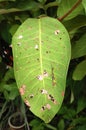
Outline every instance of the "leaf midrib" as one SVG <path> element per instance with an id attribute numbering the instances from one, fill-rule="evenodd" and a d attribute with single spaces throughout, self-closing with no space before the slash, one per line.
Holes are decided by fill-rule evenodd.
<path id="1" fill-rule="evenodd" d="M 41 37 L 41 19 L 39 19 L 39 46 L 40 58 L 40 63 L 41 75 L 43 74 L 43 63 L 42 58 L 43 60 L 42 55 L 42 45 L 41 40 L 42 42 Z M 45 89 L 44 77 L 42 81 L 43 81 L 43 86 Z"/>

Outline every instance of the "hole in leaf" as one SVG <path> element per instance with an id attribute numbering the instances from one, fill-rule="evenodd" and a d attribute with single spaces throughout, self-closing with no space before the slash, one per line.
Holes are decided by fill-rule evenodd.
<path id="1" fill-rule="evenodd" d="M 32 93 L 30 96 L 29 94 L 29 98 L 33 98 L 34 96 Z"/>
<path id="2" fill-rule="evenodd" d="M 55 36 L 56 35 L 60 33 L 60 30 L 56 30 L 55 32 Z"/>

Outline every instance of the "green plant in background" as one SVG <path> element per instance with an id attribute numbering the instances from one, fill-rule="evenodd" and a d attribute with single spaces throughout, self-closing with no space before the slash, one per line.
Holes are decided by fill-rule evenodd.
<path id="1" fill-rule="evenodd" d="M 3 92 L 4 96 L 6 99 L 7 100 L 11 100 L 15 99 L 15 97 L 19 95 L 19 94 L 16 83 L 14 79 L 13 69 L 11 68 L 10 68 L 5 75 L 0 84 L 1 88 L 0 86 L 0 92 Z"/>
<path id="2" fill-rule="evenodd" d="M 82 130 L 86 129 L 86 124 L 85 126 L 86 118 L 85 109 L 86 105 L 85 101 L 86 91 L 85 93 L 86 75 L 86 17 L 86 4 L 85 0 L 50 0 L 52 1 L 46 0 L 26 0 L 28 1 L 22 0 L 0 0 L 0 36 L 9 46 L 12 42 L 12 36 L 13 38 L 13 46 L 14 64 L 14 68 L 15 78 L 21 94 L 28 85 L 29 82 L 30 87 L 28 87 L 29 90 L 26 89 L 25 92 L 26 96 L 22 95 L 23 98 L 29 106 L 32 112 L 36 115 L 41 118 L 46 122 L 52 119 L 52 121 L 48 124 L 47 124 L 40 120 L 35 117 L 29 124 L 33 130 L 36 129 L 36 124 L 40 124 L 38 129 L 41 130 L 49 129 L 55 130 L 53 129 L 62 130 L 66 129 L 69 130 Z M 3 92 L 5 100 L 14 100 L 18 96 L 17 89 L 15 94 L 13 93 L 12 88 L 15 89 L 16 84 L 14 80 L 10 80 L 9 85 L 11 86 L 7 87 L 9 83 L 5 80 L 4 74 L 10 73 L 12 77 L 12 70 L 10 67 L 9 71 L 4 71 L 4 66 L 1 66 L 0 73 L 1 73 L 0 77 L 1 81 L 0 89 L 1 95 Z M 70 57 L 70 50 L 66 41 L 69 41 L 66 35 L 68 34 L 63 34 L 66 28 L 69 34 L 70 38 L 71 46 L 71 60 L 70 65 L 68 71 L 68 75 L 67 71 L 68 64 Z M 48 85 L 52 85 L 50 86 L 56 85 L 56 90 L 50 89 L 52 88 L 47 87 L 47 92 L 42 83 L 44 82 Z M 67 81 L 66 86 L 66 91 L 63 103 L 62 102 L 63 98 L 60 94 L 64 89 L 65 84 L 65 79 Z M 49 120 L 47 117 L 48 112 L 46 114 L 46 108 L 49 113 L 53 110 L 53 114 L 49 114 Z M 59 100 L 56 105 L 51 105 L 56 103 L 54 96 Z M 54 61 L 50 66 L 50 61 L 47 59 L 53 60 L 54 57 Z M 60 59 L 60 66 L 59 64 L 56 70 L 56 65 Z M 37 97 L 37 101 L 39 101 L 39 105 L 33 100 L 36 100 L 35 96 Z M 36 73 L 35 81 L 31 79 Z M 29 60 L 28 61 L 25 59 L 20 59 L 26 56 Z M 39 113 L 40 109 L 40 105 L 43 111 Z M 41 45 L 39 41 L 42 41 L 44 46 Z M 9 93 L 14 95 L 13 97 L 7 94 Z M 59 49 L 60 54 L 57 53 L 59 52 L 54 50 Z M 39 81 L 40 77 L 45 80 Z M 35 71 L 38 66 L 38 72 Z M 34 73 L 31 72 L 32 69 L 34 69 Z M 65 64 L 64 69 L 62 64 Z M 38 86 L 40 83 L 41 89 Z M 40 61 L 41 56 L 43 60 Z M 43 43 L 46 42 L 47 46 Z M 59 59 L 63 57 L 67 58 Z M 59 114 L 56 114 L 57 110 Z M 61 82 L 62 78 L 64 81 Z M 57 25 L 59 27 L 56 29 Z M 19 30 L 16 32 L 17 28 Z M 2 59 L 0 63 L 2 64 Z M 46 66 L 47 70 L 44 68 Z M 61 68 L 58 70 L 59 66 Z M 66 79 L 66 74 L 67 74 L 67 78 Z M 36 41 L 36 37 L 38 38 Z M 31 58 L 29 59 L 29 55 Z M 33 65 L 31 68 L 31 64 Z M 40 17 L 38 16 L 43 15 Z M 54 117 L 55 114 L 57 115 Z M 42 67 L 42 69 L 39 68 Z M 49 81 L 48 78 L 49 75 Z M 49 90 L 49 95 L 48 93 Z M 39 100 L 40 97 L 40 102 Z"/>

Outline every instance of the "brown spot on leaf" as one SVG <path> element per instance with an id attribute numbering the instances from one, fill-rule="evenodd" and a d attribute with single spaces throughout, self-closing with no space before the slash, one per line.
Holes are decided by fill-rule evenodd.
<path id="1" fill-rule="evenodd" d="M 26 105 L 30 108 L 31 107 L 29 102 L 26 98 L 24 101 Z"/>
<path id="2" fill-rule="evenodd" d="M 51 105 L 50 104 L 46 104 L 46 107 L 49 111 L 51 109 Z"/>
<path id="3" fill-rule="evenodd" d="M 54 97 L 50 94 L 48 96 L 49 101 L 50 100 L 55 104 L 57 104 L 57 102 Z"/>
<path id="4" fill-rule="evenodd" d="M 21 42 L 18 42 L 17 45 L 20 46 L 21 46 Z"/>
<path id="5" fill-rule="evenodd" d="M 41 91 L 42 94 L 47 94 L 48 93 L 47 90 L 43 89 Z"/>
<path id="6" fill-rule="evenodd" d="M 56 85 L 56 81 L 54 73 L 54 68 L 52 67 L 51 71 L 52 69 L 52 86 L 55 86 Z"/>
<path id="7" fill-rule="evenodd" d="M 64 92 L 63 90 L 62 95 L 64 98 Z"/>
<path id="8" fill-rule="evenodd" d="M 44 70 L 43 76 L 46 77 L 48 77 L 48 74 L 46 70 Z"/>
<path id="9" fill-rule="evenodd" d="M 43 111 L 47 109 L 50 110 L 51 109 L 51 105 L 49 104 L 47 104 L 41 107 L 42 112 Z"/>
<path id="10" fill-rule="evenodd" d="M 29 30 L 33 28 L 31 27 L 30 25 L 28 28 Z"/>
<path id="11" fill-rule="evenodd" d="M 19 89 L 20 94 L 23 95 L 24 95 L 26 86 L 24 85 L 22 85 Z"/>
<path id="12" fill-rule="evenodd" d="M 38 57 L 37 60 L 38 61 L 40 61 Z"/>
<path id="13" fill-rule="evenodd" d="M 47 54 L 50 52 L 46 51 Z"/>
<path id="14" fill-rule="evenodd" d="M 37 75 L 37 79 L 41 81 L 42 79 L 43 81 L 43 75 L 39 75 L 38 77 Z"/>
<path id="15" fill-rule="evenodd" d="M 43 44 L 43 41 L 40 42 Z"/>
<path id="16" fill-rule="evenodd" d="M 46 106 L 42 106 L 41 109 L 42 111 L 46 110 Z"/>

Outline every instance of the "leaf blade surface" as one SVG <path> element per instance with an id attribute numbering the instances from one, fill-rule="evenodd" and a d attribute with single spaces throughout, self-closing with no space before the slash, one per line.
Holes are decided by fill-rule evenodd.
<path id="1" fill-rule="evenodd" d="M 58 21 L 56 19 L 47 17 L 42 17 L 44 18 L 36 19 L 27 19 L 19 28 L 15 34 L 13 38 L 13 48 L 14 64 L 14 68 L 15 76 L 19 90 L 24 101 L 35 115 L 39 117 L 46 122 L 50 122 L 51 120 L 55 115 L 61 106 L 64 96 L 65 87 L 67 71 L 70 58 L 70 43 L 69 36 L 66 30 L 62 24 Z"/>

